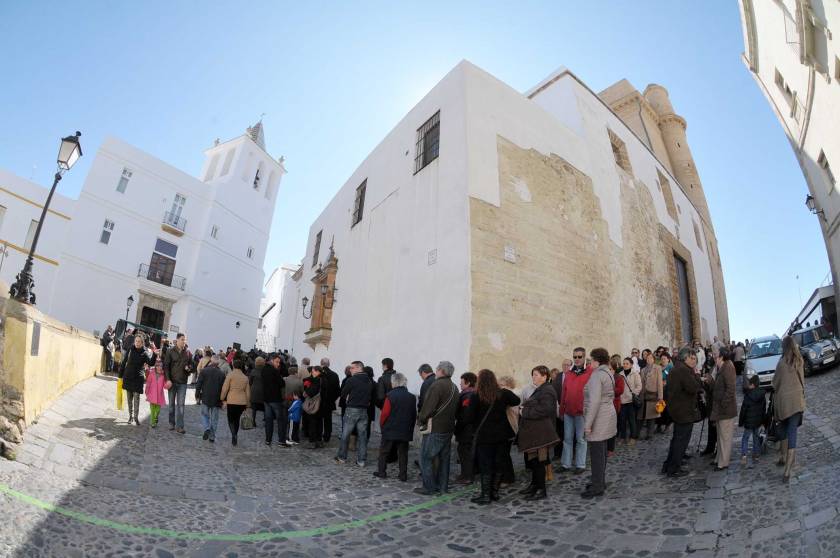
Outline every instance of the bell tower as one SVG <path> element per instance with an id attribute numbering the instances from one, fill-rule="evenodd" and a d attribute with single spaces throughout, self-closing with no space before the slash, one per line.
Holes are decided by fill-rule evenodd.
<path id="1" fill-rule="evenodd" d="M 695 163 L 686 138 L 686 129 L 687 125 L 685 119 L 675 113 L 666 89 L 659 84 L 649 84 L 645 90 L 644 97 L 656 112 L 659 118 L 658 124 L 671 166 L 672 171 L 693 204 L 701 214 L 705 222 L 711 227 L 711 220 L 705 195 Z"/>

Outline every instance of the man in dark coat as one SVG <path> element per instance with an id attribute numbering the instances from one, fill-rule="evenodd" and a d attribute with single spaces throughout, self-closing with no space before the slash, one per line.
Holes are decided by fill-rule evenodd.
<path id="1" fill-rule="evenodd" d="M 278 425 L 278 446 L 283 447 L 290 447 L 286 441 L 288 426 L 288 408 L 285 403 L 284 393 L 285 387 L 284 372 L 282 364 L 282 360 L 278 354 L 272 354 L 269 358 L 269 363 L 264 366 L 261 373 L 263 387 L 265 435 L 265 445 L 270 446 L 272 442 L 275 419 Z"/>
<path id="2" fill-rule="evenodd" d="M 406 389 L 407 380 L 405 376 L 395 372 L 390 378 L 391 387 L 386 396 L 380 415 L 380 423 L 382 438 L 378 461 L 378 471 L 374 472 L 374 476 L 381 478 L 386 478 L 386 468 L 389 454 L 396 450 L 399 470 L 399 481 L 407 482 L 407 470 L 409 442 L 413 439 L 414 427 L 416 419 L 416 397 Z"/>
<path id="3" fill-rule="evenodd" d="M 220 395 L 226 377 L 219 367 L 219 356 L 214 353 L 209 364 L 203 368 L 198 377 L 195 390 L 196 401 L 202 403 L 201 412 L 204 429 L 203 439 L 214 443 L 221 403 Z"/>
<path id="4" fill-rule="evenodd" d="M 347 458 L 350 434 L 355 430 L 358 436 L 357 447 L 357 462 L 358 466 L 364 466 L 366 460 L 368 435 L 368 408 L 370 404 L 374 385 L 365 371 L 362 361 L 354 361 L 351 365 L 351 376 L 344 385 L 341 394 L 346 402 L 346 410 L 341 440 L 335 461 L 340 464 L 346 463 Z"/>
<path id="5" fill-rule="evenodd" d="M 331 437 L 333 422 L 333 413 L 336 409 L 336 402 L 340 394 L 340 380 L 337 373 L 330 369 L 330 360 L 327 358 L 321 358 L 321 365 L 322 370 L 321 377 L 321 384 L 322 388 L 321 397 L 321 420 L 323 421 L 322 432 L 323 442 L 328 443 Z"/>
<path id="6" fill-rule="evenodd" d="M 382 366 L 383 372 L 377 382 L 376 406 L 380 409 L 382 409 L 385 402 L 385 398 L 387 394 L 392 388 L 392 378 L 395 373 L 393 359 L 385 357 L 382 361 Z"/>
<path id="7" fill-rule="evenodd" d="M 434 371 L 429 364 L 424 363 L 419 367 L 418 372 L 420 374 L 422 381 L 418 401 L 418 413 L 422 407 L 425 397 L 425 396 L 429 389 L 436 379 Z"/>
<path id="8" fill-rule="evenodd" d="M 698 394 L 702 389 L 702 385 L 694 370 L 697 363 L 696 356 L 693 349 L 687 347 L 680 350 L 673 367 L 668 377 L 667 405 L 674 427 L 667 458 L 663 465 L 662 471 L 670 477 L 679 477 L 687 475 L 687 471 L 681 468 L 681 464 L 690 440 L 694 423 L 702 419 L 698 403 Z"/>

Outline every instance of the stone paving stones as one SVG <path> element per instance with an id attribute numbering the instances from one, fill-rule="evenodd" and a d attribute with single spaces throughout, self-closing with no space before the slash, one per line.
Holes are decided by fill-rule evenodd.
<path id="1" fill-rule="evenodd" d="M 430 502 L 410 490 L 419 482 L 414 468 L 407 483 L 372 477 L 379 439 L 374 434 L 366 468 L 333 464 L 337 441 L 318 451 L 262 445 L 262 428 L 240 433 L 240 446 L 232 448 L 223 412 L 215 445 L 202 441 L 197 407 L 188 406 L 186 436 L 168 431 L 165 408 L 158 429 L 126 425 L 126 413 L 113 410 L 113 382 L 98 377 L 69 390 L 27 432 L 17 462 L 0 462 L 0 507 L 6 520 L 0 523 L 0 556 L 98 556 L 205 557 L 214 556 L 363 557 L 518 556 L 737 557 L 837 556 L 840 548 L 840 433 L 840 411 L 833 386 L 835 371 L 807 378 L 808 412 L 801 430 L 795 477 L 785 486 L 772 450 L 752 468 L 741 467 L 736 449 L 729 471 L 714 473 L 706 456 L 695 456 L 689 462 L 690 476 L 671 480 L 657 474 L 667 451 L 669 434 L 629 447 L 619 446 L 608 466 L 608 494 L 589 502 L 578 498 L 589 476 L 555 473 L 547 501 L 527 502 L 512 488 L 503 490 L 501 502 L 483 508 L 469 502 L 474 486 L 446 501 L 374 522 L 370 518 Z M 6 486 L 52 506 L 98 519 L 95 524 L 35 505 L 1 490 Z M 323 528 L 357 521 L 339 533 Z M 696 428 L 690 449 L 696 449 L 700 430 Z M 141 419 L 147 419 L 148 406 L 142 403 Z M 521 454 L 513 458 L 521 470 Z M 740 429 L 732 443 L 738 448 Z M 218 541 L 218 534 L 235 538 Z"/>

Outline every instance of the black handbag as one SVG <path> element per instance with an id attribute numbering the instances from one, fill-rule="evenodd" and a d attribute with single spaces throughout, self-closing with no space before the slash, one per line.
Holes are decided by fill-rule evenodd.
<path id="1" fill-rule="evenodd" d="M 630 392 L 632 396 L 632 403 L 635 408 L 639 408 L 642 404 L 642 400 L 639 394 L 636 394 L 629 385 L 627 381 L 627 377 L 625 375 L 625 386 Z"/>

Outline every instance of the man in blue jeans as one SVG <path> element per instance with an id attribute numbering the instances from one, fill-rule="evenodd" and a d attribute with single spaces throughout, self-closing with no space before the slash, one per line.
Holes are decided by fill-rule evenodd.
<path id="1" fill-rule="evenodd" d="M 196 383 L 195 394 L 196 400 L 202 404 L 201 412 L 204 429 L 203 439 L 214 443 L 221 403 L 221 393 L 226 377 L 219 367 L 220 359 L 218 354 L 214 354 L 209 364 L 203 368 L 199 375 Z"/>
<path id="2" fill-rule="evenodd" d="M 357 464 L 361 467 L 365 466 L 367 450 L 368 434 L 367 428 L 368 422 L 368 409 L 370 405 L 374 384 L 364 370 L 364 364 L 360 361 L 354 361 L 350 368 L 351 376 L 345 382 L 341 390 L 341 397 L 346 403 L 346 408 L 343 420 L 343 425 L 338 452 L 335 461 L 340 464 L 346 463 L 349 441 L 351 434 L 355 429 L 357 433 Z"/>
<path id="3" fill-rule="evenodd" d="M 288 410 L 284 399 L 285 381 L 283 377 L 281 367 L 276 365 L 279 355 L 272 354 L 269 358 L 269 363 L 262 368 L 263 397 L 264 401 L 265 445 L 271 446 L 274 430 L 274 422 L 277 421 L 278 429 L 278 446 L 283 447 L 290 447 L 286 442 L 288 419 Z"/>
<path id="4" fill-rule="evenodd" d="M 186 338 L 184 333 L 178 333 L 176 338 L 175 345 L 166 352 L 163 362 L 164 373 L 171 386 L 168 391 L 169 397 L 169 418 L 170 430 L 174 430 L 180 434 L 184 434 L 184 410 L 188 379 L 192 364 L 191 358 L 186 347 Z"/>
<path id="5" fill-rule="evenodd" d="M 415 488 L 414 492 L 425 495 L 448 492 L 451 448 L 451 440 L 454 432 L 459 399 L 458 387 L 451 380 L 455 368 L 450 361 L 441 361 L 436 368 L 434 381 L 425 395 L 422 407 L 417 419 L 424 437 L 421 443 L 420 461 L 423 483 L 422 487 Z M 436 471 L 433 464 L 436 457 L 440 462 Z M 427 424 L 431 420 L 431 427 Z"/>

